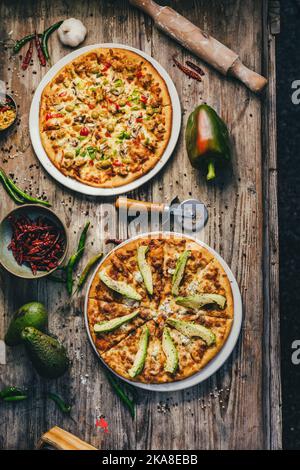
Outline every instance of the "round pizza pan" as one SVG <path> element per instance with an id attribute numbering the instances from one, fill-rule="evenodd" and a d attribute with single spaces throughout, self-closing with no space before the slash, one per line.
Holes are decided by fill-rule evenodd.
<path id="1" fill-rule="evenodd" d="M 181 107 L 177 91 L 173 82 L 166 70 L 154 59 L 146 53 L 138 49 L 126 45 L 115 43 L 104 43 L 91 45 L 81 48 L 67 55 L 58 61 L 45 75 L 38 86 L 33 97 L 29 117 L 29 128 L 32 145 L 37 156 L 40 162 L 47 172 L 57 181 L 66 187 L 80 193 L 92 196 L 112 196 L 122 194 L 134 190 L 151 179 L 159 172 L 169 159 L 174 149 L 178 139 L 181 127 Z M 118 48 L 132 51 L 143 57 L 150 62 L 159 73 L 165 81 L 170 95 L 173 111 L 172 127 L 169 142 L 162 156 L 158 162 L 149 172 L 130 183 L 116 188 L 96 188 L 80 182 L 61 173 L 50 160 L 45 151 L 41 141 L 39 129 L 39 111 L 41 95 L 45 87 L 59 71 L 61 68 L 77 57 L 87 52 L 97 48 Z"/>
<path id="2" fill-rule="evenodd" d="M 93 281 L 100 267 L 111 253 L 117 250 L 121 247 L 139 238 L 150 237 L 156 237 L 161 233 L 164 237 L 169 235 L 181 237 L 184 235 L 174 232 L 152 232 L 150 233 L 144 233 L 127 240 L 117 246 L 104 257 L 98 265 L 88 285 L 84 307 L 85 324 L 90 342 L 95 352 L 105 366 L 118 377 L 136 387 L 147 390 L 157 392 L 172 392 L 182 390 L 196 385 L 206 380 L 215 373 L 218 369 L 222 367 L 231 354 L 237 342 L 240 333 L 242 322 L 242 301 L 240 291 L 236 280 L 232 272 L 227 264 L 219 254 L 205 243 L 193 237 L 185 235 L 184 238 L 191 240 L 199 244 L 211 252 L 221 264 L 225 271 L 230 282 L 233 296 L 234 308 L 234 316 L 231 330 L 227 339 L 221 350 L 218 353 L 205 367 L 193 375 L 182 380 L 171 382 L 164 384 L 147 384 L 128 380 L 118 374 L 109 367 L 102 358 L 97 349 L 90 333 L 88 318 L 88 296 Z"/>

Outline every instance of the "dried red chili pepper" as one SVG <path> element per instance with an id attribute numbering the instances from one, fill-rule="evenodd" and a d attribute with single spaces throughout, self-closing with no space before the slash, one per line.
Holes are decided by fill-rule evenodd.
<path id="1" fill-rule="evenodd" d="M 186 65 L 195 70 L 200 76 L 204 76 L 205 74 L 205 73 L 200 66 L 197 65 L 190 61 L 186 61 Z"/>
<path id="2" fill-rule="evenodd" d="M 37 51 L 38 56 L 40 63 L 42 66 L 46 66 L 46 59 L 42 49 L 39 37 L 37 33 L 35 31 L 35 44 Z"/>
<path id="3" fill-rule="evenodd" d="M 33 41 L 30 41 L 29 47 L 23 60 L 21 67 L 24 70 L 26 70 L 28 67 L 30 63 L 32 57 L 33 51 Z"/>
<path id="4" fill-rule="evenodd" d="M 176 66 L 190 78 L 192 78 L 200 82 L 202 81 L 201 76 L 193 70 L 190 69 L 182 64 L 176 59 L 175 55 L 172 56 L 174 62 Z"/>
<path id="5" fill-rule="evenodd" d="M 9 218 L 12 228 L 12 238 L 8 247 L 12 252 L 15 259 L 21 265 L 25 263 L 29 265 L 34 275 L 38 271 L 49 271 L 57 267 L 64 251 L 65 242 L 62 234 L 56 226 L 49 220 L 45 218 L 38 218 L 35 222 L 24 216 L 18 218 L 12 217 Z"/>

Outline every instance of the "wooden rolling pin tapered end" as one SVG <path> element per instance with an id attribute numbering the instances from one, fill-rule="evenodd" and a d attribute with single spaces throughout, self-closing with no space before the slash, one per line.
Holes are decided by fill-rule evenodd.
<path id="1" fill-rule="evenodd" d="M 261 93 L 264 89 L 268 82 L 266 78 L 260 75 L 252 70 L 248 68 L 242 63 L 240 59 L 237 59 L 232 66 L 228 71 L 228 75 L 234 77 L 238 79 L 242 82 L 252 91 L 256 93 Z"/>

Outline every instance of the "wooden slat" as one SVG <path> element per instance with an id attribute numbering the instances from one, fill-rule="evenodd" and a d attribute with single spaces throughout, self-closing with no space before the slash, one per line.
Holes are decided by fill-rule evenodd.
<path id="1" fill-rule="evenodd" d="M 156 30 L 149 19 L 122 1 L 58 2 L 36 1 L 1 2 L 1 36 L 12 30 L 14 37 L 21 37 L 35 27 L 38 31 L 61 18 L 70 17 L 81 18 L 88 28 L 87 44 L 103 42 L 120 42 L 142 49 L 159 61 L 171 75 L 180 96 L 183 112 L 181 134 L 174 154 L 164 169 L 150 182 L 128 196 L 168 203 L 177 194 L 181 200 L 192 196 L 202 200 L 209 208 L 209 221 L 201 237 L 221 254 L 231 267 L 241 288 L 245 315 L 241 337 L 230 359 L 217 374 L 203 384 L 183 392 L 168 394 L 138 392 L 137 418 L 133 421 L 112 391 L 88 342 L 82 315 L 83 298 L 73 298 L 71 305 L 62 287 L 45 280 L 30 283 L 14 279 L 3 272 L 1 304 L 4 314 L 0 321 L 0 340 L 16 307 L 30 300 L 37 299 L 46 303 L 50 313 L 49 329 L 67 345 L 72 362 L 70 373 L 55 382 L 41 380 L 32 369 L 21 347 L 7 351 L 7 365 L 0 365 L 0 384 L 27 386 L 31 387 L 33 398 L 15 407 L 1 403 L 0 434 L 0 448 L 34 448 L 41 434 L 56 424 L 98 448 L 121 449 L 229 449 L 281 448 L 280 390 L 278 324 L 278 254 L 273 251 L 277 246 L 276 173 L 271 168 L 276 168 L 275 85 L 274 43 L 267 49 L 266 13 L 260 0 L 204 1 L 169 2 L 172 6 L 237 51 L 246 65 L 260 72 L 262 63 L 266 64 L 270 82 L 267 100 L 261 101 L 240 84 L 224 78 L 202 63 L 205 74 L 202 85 L 190 80 L 172 65 L 171 55 L 176 52 L 180 60 L 195 59 L 169 38 Z M 103 246 L 104 204 L 113 200 L 95 199 L 76 194 L 55 183 L 40 166 L 31 148 L 28 133 L 28 114 L 32 95 L 45 71 L 36 64 L 27 72 L 19 74 L 19 58 L 10 61 L 6 51 L 0 61 L 1 72 L 20 105 L 21 123 L 16 133 L 1 141 L 0 164 L 16 176 L 20 185 L 28 188 L 31 180 L 34 194 L 45 192 L 54 204 L 54 210 L 63 217 L 70 231 L 70 253 L 75 249 L 80 229 L 88 218 L 92 223 L 88 245 L 89 256 L 108 246 Z M 209 186 L 189 164 L 184 145 L 184 129 L 189 114 L 202 99 L 215 107 L 228 123 L 234 144 L 233 171 L 222 183 Z M 52 402 L 46 402 L 41 398 L 48 390 L 55 391 L 73 401 L 72 420 L 61 415 Z M 60 45 L 55 34 L 50 40 L 53 63 L 70 51 Z M 102 433 L 95 425 L 96 416 L 104 415 L 109 424 L 109 433 Z M 1 191 L 0 217 L 15 206 Z M 112 208 L 111 236 L 118 225 L 117 215 Z M 121 224 L 117 236 L 127 237 L 127 227 Z M 19 153 L 14 159 L 6 158 Z"/>

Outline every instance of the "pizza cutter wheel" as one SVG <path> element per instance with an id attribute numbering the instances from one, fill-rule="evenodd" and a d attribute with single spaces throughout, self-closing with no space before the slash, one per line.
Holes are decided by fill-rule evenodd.
<path id="1" fill-rule="evenodd" d="M 180 202 L 176 196 L 169 204 L 148 202 L 136 200 L 125 197 L 119 197 L 116 201 L 116 207 L 119 209 L 133 209 L 136 211 L 143 210 L 158 212 L 174 218 L 174 222 L 182 227 L 185 231 L 192 232 L 198 232 L 206 225 L 208 218 L 208 212 L 205 204 L 196 199 L 188 199 Z"/>

